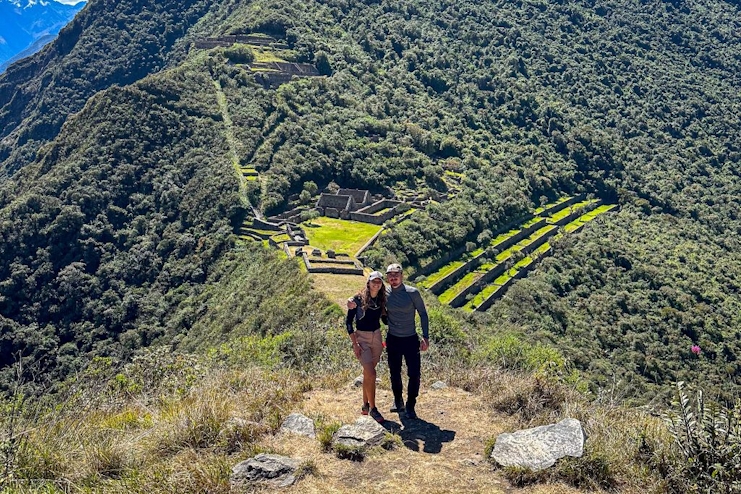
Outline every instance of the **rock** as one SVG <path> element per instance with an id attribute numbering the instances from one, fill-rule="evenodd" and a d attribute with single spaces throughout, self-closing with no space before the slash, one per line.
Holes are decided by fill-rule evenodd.
<path id="1" fill-rule="evenodd" d="M 567 418 L 558 423 L 499 435 L 496 440 L 491 456 L 497 463 L 503 466 L 515 466 L 527 468 L 536 471 L 550 467 L 559 459 L 565 456 L 582 457 L 586 436 L 580 423 L 577 419 Z"/>
<path id="2" fill-rule="evenodd" d="M 333 250 L 327 250 L 326 253 L 327 257 L 331 259 L 335 259 L 336 257 L 335 251 Z"/>
<path id="3" fill-rule="evenodd" d="M 356 387 L 362 387 L 363 383 L 363 375 L 361 374 L 354 379 L 353 384 Z M 381 380 L 379 376 L 376 379 L 376 384 L 379 384 Z"/>
<path id="4" fill-rule="evenodd" d="M 296 480 L 294 474 L 299 465 L 299 461 L 288 457 L 271 454 L 260 454 L 248 460 L 241 462 L 233 467 L 230 482 L 234 487 L 246 484 L 257 483 L 261 483 L 281 487 L 286 487 L 292 485 Z"/>
<path id="5" fill-rule="evenodd" d="M 343 426 L 335 432 L 332 442 L 333 446 L 338 444 L 352 448 L 362 448 L 381 445 L 384 441 L 386 430 L 374 420 L 368 417 L 361 417 L 353 424 Z"/>
<path id="6" fill-rule="evenodd" d="M 299 413 L 291 413 L 285 420 L 281 426 L 280 431 L 284 433 L 290 433 L 302 435 L 313 438 L 316 438 L 315 424 L 311 419 Z"/>
<path id="7" fill-rule="evenodd" d="M 441 381 L 437 381 L 431 385 L 431 389 L 436 390 L 444 389 L 447 388 L 447 384 Z"/>

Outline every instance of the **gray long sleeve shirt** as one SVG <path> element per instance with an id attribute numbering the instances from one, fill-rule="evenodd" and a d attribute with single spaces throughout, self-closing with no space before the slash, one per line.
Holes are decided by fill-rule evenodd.
<path id="1" fill-rule="evenodd" d="M 389 334 L 399 337 L 407 337 L 416 335 L 415 316 L 415 311 L 419 313 L 421 322 L 423 338 L 427 339 L 429 336 L 429 321 L 424 302 L 419 291 L 415 288 L 402 284 L 396 288 L 387 289 L 387 300 L 386 307 L 388 318 Z"/>

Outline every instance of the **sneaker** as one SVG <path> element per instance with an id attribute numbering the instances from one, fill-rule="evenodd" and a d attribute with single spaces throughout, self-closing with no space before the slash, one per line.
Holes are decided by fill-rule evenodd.
<path id="1" fill-rule="evenodd" d="M 394 401 L 394 405 L 391 407 L 390 412 L 403 413 L 405 410 L 405 408 L 403 400 L 399 399 L 395 399 Z"/>
<path id="2" fill-rule="evenodd" d="M 374 419 L 375 421 L 379 423 L 383 423 L 384 422 L 384 418 L 383 417 L 376 407 L 374 407 L 370 409 L 369 413 L 370 417 Z"/>
<path id="3" fill-rule="evenodd" d="M 361 409 L 361 415 L 368 415 L 369 413 L 370 407 L 368 402 L 364 403 Z"/>
<path id="4" fill-rule="evenodd" d="M 414 409 L 415 408 L 407 408 L 406 411 L 406 417 L 411 420 L 415 420 L 419 418 L 418 417 Z"/>

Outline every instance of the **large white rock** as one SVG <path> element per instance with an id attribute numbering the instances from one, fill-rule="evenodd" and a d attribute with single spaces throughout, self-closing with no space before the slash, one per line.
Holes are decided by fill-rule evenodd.
<path id="1" fill-rule="evenodd" d="M 385 437 L 386 429 L 369 417 L 361 417 L 353 424 L 345 425 L 335 432 L 333 439 L 333 444 L 339 444 L 350 447 L 359 448 L 381 445 Z"/>
<path id="2" fill-rule="evenodd" d="M 291 413 L 285 420 L 281 426 L 280 431 L 284 433 L 290 433 L 302 435 L 313 438 L 316 437 L 315 424 L 311 419 L 299 413 Z"/>
<path id="3" fill-rule="evenodd" d="M 536 471 L 544 469 L 554 465 L 557 460 L 565 456 L 579 457 L 583 455 L 586 436 L 579 420 L 568 418 L 558 423 L 499 435 L 492 451 L 491 456 L 499 465 L 524 467 Z"/>

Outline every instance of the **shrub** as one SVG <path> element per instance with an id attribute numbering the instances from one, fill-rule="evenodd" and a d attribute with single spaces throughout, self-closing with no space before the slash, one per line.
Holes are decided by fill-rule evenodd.
<path id="1" fill-rule="evenodd" d="M 495 335 L 483 344 L 478 352 L 479 359 L 498 364 L 507 369 L 533 371 L 548 376 L 560 375 L 565 369 L 565 359 L 558 350 L 552 347 L 540 344 L 531 344 L 523 341 L 518 337 L 512 334 Z"/>
<path id="2" fill-rule="evenodd" d="M 686 490 L 694 492 L 741 493 L 741 401 L 737 401 L 731 409 L 715 403 L 706 401 L 701 390 L 697 392 L 696 402 L 694 406 L 683 390 L 684 382 L 677 382 L 677 400 L 673 404 L 679 413 L 671 412 L 664 415 L 681 458 L 676 464 L 676 470 L 683 480 Z"/>
<path id="3" fill-rule="evenodd" d="M 236 44 L 231 47 L 224 49 L 224 55 L 232 62 L 238 64 L 244 64 L 249 63 L 253 61 L 255 57 L 253 51 L 246 45 Z"/>

